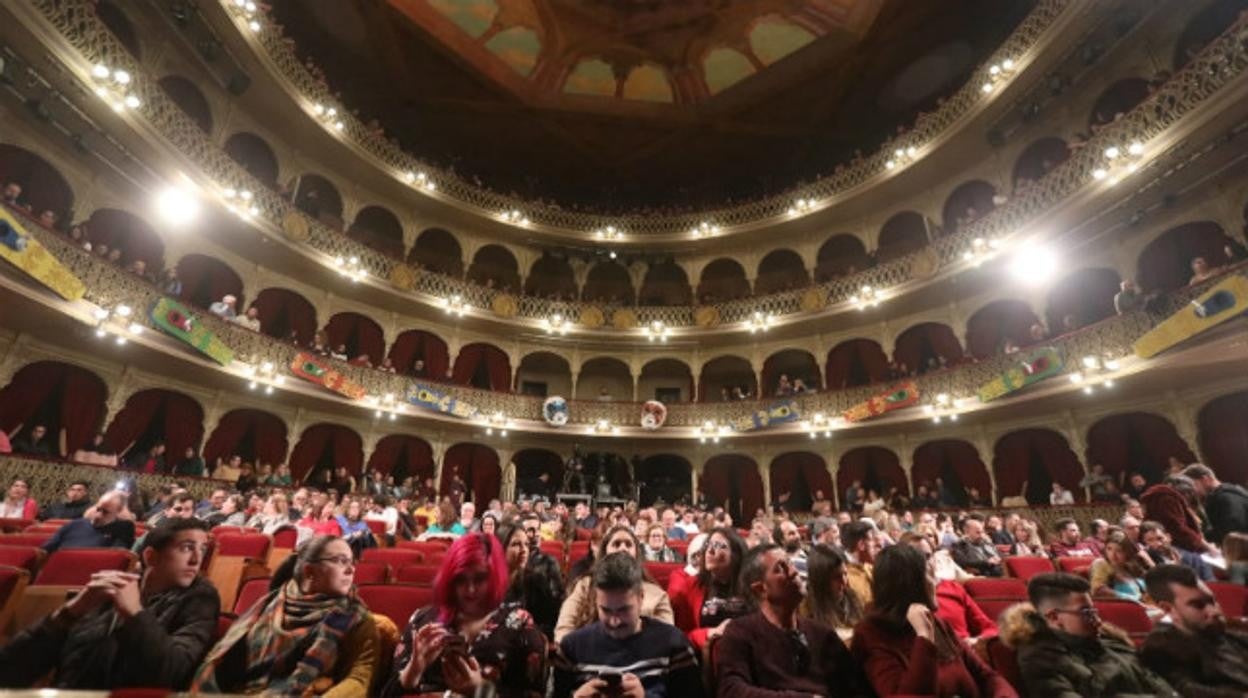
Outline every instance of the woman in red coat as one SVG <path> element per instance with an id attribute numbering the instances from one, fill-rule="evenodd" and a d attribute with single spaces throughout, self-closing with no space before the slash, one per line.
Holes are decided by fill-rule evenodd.
<path id="1" fill-rule="evenodd" d="M 1007 681 L 966 648 L 946 622 L 935 616 L 934 581 L 929 574 L 924 553 L 907 545 L 895 545 L 885 550 L 876 558 L 872 585 L 874 609 L 855 629 L 852 646 L 853 654 L 862 665 L 874 690 L 880 697 L 921 695 L 939 698 L 1017 698 L 1017 692 Z"/>
<path id="2" fill-rule="evenodd" d="M 747 548 L 737 533 L 727 526 L 712 530 L 707 539 L 703 554 L 701 570 L 696 576 L 675 584 L 670 579 L 668 593 L 677 627 L 686 633 L 699 654 L 710 640 L 719 636 L 731 620 L 749 613 L 750 604 L 738 581 L 741 564 Z"/>
<path id="3" fill-rule="evenodd" d="M 4 499 L 0 501 L 0 518 L 32 520 L 36 518 L 38 510 L 38 506 L 35 500 L 29 496 L 29 482 L 23 478 L 19 477 L 13 480 Z"/>
<path id="4" fill-rule="evenodd" d="M 1193 509 L 1192 503 L 1195 493 L 1194 485 L 1189 478 L 1181 475 L 1167 477 L 1163 483 L 1152 486 L 1142 494 L 1140 499 L 1145 509 L 1148 519 L 1162 524 L 1171 536 L 1175 546 L 1194 553 L 1202 554 L 1212 549 L 1201 532 L 1201 524 Z"/>

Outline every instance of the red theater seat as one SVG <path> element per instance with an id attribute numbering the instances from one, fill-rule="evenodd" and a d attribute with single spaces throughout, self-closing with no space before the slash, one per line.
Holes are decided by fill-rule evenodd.
<path id="1" fill-rule="evenodd" d="M 6 633 L 11 619 L 20 601 L 30 579 L 31 575 L 27 570 L 12 566 L 0 565 L 0 638 Z"/>
<path id="2" fill-rule="evenodd" d="M 1208 586 L 1214 595 L 1226 616 L 1233 618 L 1241 618 L 1248 617 L 1248 587 L 1227 582 L 1208 582 Z"/>
<path id="3" fill-rule="evenodd" d="M 363 551 L 360 559 L 365 562 L 374 562 L 387 564 L 396 569 L 408 564 L 421 564 L 425 559 L 425 554 L 417 550 L 413 550 L 399 547 L 401 548 L 370 548 Z"/>
<path id="4" fill-rule="evenodd" d="M 355 569 L 354 582 L 357 584 L 383 584 L 388 582 L 390 578 L 390 565 L 379 562 L 364 562 L 363 561 L 355 563 Z"/>
<path id="5" fill-rule="evenodd" d="M 425 587 L 432 587 L 435 578 L 440 568 L 436 566 L 422 565 L 406 565 L 398 570 L 396 581 L 402 583 Z"/>
<path id="6" fill-rule="evenodd" d="M 983 597 L 1027 599 L 1027 587 L 1025 582 L 1017 578 L 973 578 L 965 581 L 964 586 L 968 594 L 973 598 L 978 599 Z"/>
<path id="7" fill-rule="evenodd" d="M 272 541 L 269 536 L 251 533 L 225 533 L 215 537 L 215 555 L 220 556 L 245 557 L 263 561 L 267 558 Z"/>
<path id="8" fill-rule="evenodd" d="M 1098 558 L 1090 557 L 1060 557 L 1055 559 L 1060 571 L 1087 577 L 1092 563 Z"/>
<path id="9" fill-rule="evenodd" d="M 226 533 L 214 538 L 214 551 L 205 576 L 218 590 L 222 608 L 230 609 L 234 608 L 242 580 L 257 577 L 267 577 L 272 573 L 267 560 L 272 541 L 269 536 L 255 533 Z"/>
<path id="10" fill-rule="evenodd" d="M 366 524 L 379 542 L 385 542 L 386 526 L 386 522 L 378 520 L 365 520 Z"/>
<path id="11" fill-rule="evenodd" d="M 34 582 L 34 586 L 56 585 L 63 586 L 82 586 L 89 582 L 93 573 L 106 570 L 128 571 L 134 568 L 137 560 L 136 556 L 128 550 L 117 548 L 83 548 L 62 550 L 52 553 L 46 560 Z"/>
<path id="12" fill-rule="evenodd" d="M 219 525 L 211 528 L 211 533 L 213 536 L 217 536 L 228 533 L 237 534 L 246 532 L 247 530 L 240 526 L 226 525 Z"/>
<path id="13" fill-rule="evenodd" d="M 666 589 L 670 578 L 673 571 L 683 566 L 682 563 L 645 562 L 644 566 L 660 587 Z"/>
<path id="14" fill-rule="evenodd" d="M 407 585 L 389 585 L 367 584 L 357 587 L 359 597 L 372 612 L 389 617 L 401 631 L 405 628 L 414 612 L 432 602 L 432 589 Z"/>
<path id="15" fill-rule="evenodd" d="M 1036 575 L 1055 571 L 1053 564 L 1048 558 L 1040 557 L 1022 556 L 1018 557 L 1009 557 L 1004 559 L 1007 570 L 1011 576 L 1022 580 L 1026 582 Z"/>
<path id="16" fill-rule="evenodd" d="M 296 547 L 298 535 L 297 530 L 292 526 L 290 527 L 284 527 L 279 529 L 272 534 L 273 542 L 273 546 L 277 548 L 292 549 Z"/>
<path id="17" fill-rule="evenodd" d="M 0 565 L 4 565 L 26 569 L 33 576 L 37 571 L 44 554 L 41 548 L 30 546 L 20 546 L 0 545 Z"/>
<path id="18" fill-rule="evenodd" d="M 984 613 L 995 622 L 999 622 L 1000 615 L 1007 609 L 1026 600 L 1025 598 L 1010 597 L 1006 598 L 998 597 L 983 597 L 974 599 Z"/>
<path id="19" fill-rule="evenodd" d="M 1145 638 L 1152 629 L 1153 623 L 1143 605 L 1132 601 L 1122 600 L 1095 600 L 1094 604 L 1102 620 L 1118 627 L 1127 632 L 1138 647 L 1142 644 Z"/>
<path id="20" fill-rule="evenodd" d="M 0 545 L 25 546 L 41 547 L 44 543 L 52 537 L 52 533 L 21 533 L 15 534 L 0 535 Z"/>
<path id="21" fill-rule="evenodd" d="M 563 542 L 559 541 L 542 541 L 539 545 L 539 549 L 544 553 L 551 556 L 557 561 L 563 563 L 566 551 Z"/>
<path id="22" fill-rule="evenodd" d="M 11 518 L 0 518 L 0 531 L 5 533 L 22 531 L 35 523 L 33 519 Z"/>
<path id="23" fill-rule="evenodd" d="M 444 542 L 438 541 L 400 541 L 395 545 L 399 548 L 418 551 L 426 554 L 431 553 L 444 553 L 448 547 Z"/>
<path id="24" fill-rule="evenodd" d="M 258 600 L 268 594 L 271 577 L 253 577 L 243 582 L 240 588 L 233 607 L 233 614 L 242 615 Z"/>

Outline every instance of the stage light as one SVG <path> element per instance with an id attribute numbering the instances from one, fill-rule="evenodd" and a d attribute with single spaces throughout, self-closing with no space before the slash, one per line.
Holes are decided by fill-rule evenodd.
<path id="1" fill-rule="evenodd" d="M 1009 265 L 1009 271 L 1016 281 L 1028 286 L 1038 286 L 1050 280 L 1057 271 L 1058 261 L 1056 254 L 1049 248 L 1038 245 L 1029 245 L 1023 247 L 1016 252 Z"/>
<path id="2" fill-rule="evenodd" d="M 174 185 L 169 185 L 158 194 L 155 203 L 160 218 L 171 225 L 180 226 L 188 224 L 196 218 L 200 211 L 200 203 L 194 193 L 184 186 Z"/>

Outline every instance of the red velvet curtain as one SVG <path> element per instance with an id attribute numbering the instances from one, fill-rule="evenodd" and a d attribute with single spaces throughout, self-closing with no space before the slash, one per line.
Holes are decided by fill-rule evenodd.
<path id="1" fill-rule="evenodd" d="M 839 344 L 828 353 L 825 375 L 826 389 L 833 390 L 864 385 L 885 380 L 888 374 L 888 358 L 878 343 L 865 339 L 852 339 Z"/>
<path id="2" fill-rule="evenodd" d="M 362 441 L 360 436 L 353 430 L 345 426 L 321 423 L 311 426 L 305 430 L 291 452 L 289 464 L 293 477 L 297 480 L 303 480 L 320 465 L 345 466 L 350 474 L 359 475 L 363 461 Z"/>
<path id="3" fill-rule="evenodd" d="M 1206 464 L 1214 470 L 1222 480 L 1242 485 L 1248 484 L 1248 427 L 1248 391 L 1241 391 L 1212 400 L 1201 409 L 1198 420 L 1200 447 L 1208 460 Z"/>
<path id="4" fill-rule="evenodd" d="M 303 296 L 293 291 L 282 288 L 268 288 L 260 291 L 253 304 L 257 309 L 263 333 L 285 341 L 293 330 L 299 343 L 306 346 L 311 344 L 318 325 L 315 307 Z"/>
<path id="5" fill-rule="evenodd" d="M 254 462 L 275 465 L 285 462 L 288 446 L 286 425 L 282 419 L 270 413 L 249 409 L 238 409 L 229 412 L 222 418 L 204 446 L 203 458 L 211 468 L 219 458 L 227 458 L 236 454 Z"/>
<path id="6" fill-rule="evenodd" d="M 432 448 L 428 442 L 415 436 L 398 434 L 387 436 L 378 441 L 377 445 L 370 457 L 367 466 L 368 470 L 378 470 L 387 475 L 395 474 L 397 483 L 405 477 L 414 476 L 420 481 L 433 476 L 435 468 L 433 463 Z"/>
<path id="7" fill-rule="evenodd" d="M 476 343 L 465 346 L 461 349 L 456 359 L 451 379 L 456 383 L 464 385 L 475 385 L 489 390 L 508 392 L 511 388 L 511 370 L 508 356 L 500 349 L 489 344 Z M 482 376 L 485 380 L 484 384 L 479 380 Z"/>
<path id="8" fill-rule="evenodd" d="M 813 502 L 822 496 L 829 499 L 834 497 L 834 487 L 824 459 L 816 454 L 808 452 L 792 452 L 777 457 L 770 466 L 770 476 L 771 494 L 774 499 L 787 492 L 791 495 L 785 506 L 789 511 L 806 511 L 810 509 Z"/>
<path id="9" fill-rule="evenodd" d="M 900 492 L 909 494 L 909 487 L 905 473 L 896 454 L 886 448 L 873 446 L 855 448 L 841 457 L 836 479 L 837 498 L 841 503 L 847 489 L 856 480 L 862 481 L 863 490 L 875 490 L 881 497 L 886 496 L 891 487 L 897 487 Z"/>
<path id="10" fill-rule="evenodd" d="M 737 527 L 747 527 L 755 512 L 765 506 L 763 482 L 755 462 L 746 456 L 731 454 L 722 454 L 707 460 L 699 485 L 699 491 L 706 493 L 707 501 L 713 506 L 724 506 L 731 514 Z"/>
<path id="11" fill-rule="evenodd" d="M 928 357 L 940 357 L 945 359 L 946 364 L 951 366 L 959 362 L 963 356 L 963 350 L 957 337 L 951 328 L 941 323 L 921 323 L 904 331 L 896 340 L 893 355 L 894 360 L 905 365 L 908 369 L 915 370 L 923 368 Z"/>
<path id="12" fill-rule="evenodd" d="M 449 363 L 449 354 L 446 342 L 434 334 L 421 330 L 408 330 L 398 335 L 389 350 L 389 357 L 397 372 L 401 374 L 412 374 L 414 362 L 418 359 L 423 360 L 425 366 L 421 377 L 442 381 L 446 380 Z"/>
<path id="13" fill-rule="evenodd" d="M 1116 476 L 1121 472 L 1138 471 L 1151 482 L 1159 481 L 1165 475 L 1169 457 L 1174 456 L 1186 463 L 1194 462 L 1196 458 L 1189 447 L 1178 434 L 1173 424 L 1166 419 L 1150 413 L 1133 412 L 1106 417 L 1096 422 L 1088 432 L 1087 461 L 1089 465 L 1102 464 L 1108 474 Z"/>
<path id="14" fill-rule="evenodd" d="M 242 280 L 235 271 L 222 261 L 204 255 L 188 254 L 177 263 L 177 273 L 183 284 L 182 298 L 194 305 L 206 309 L 226 295 L 233 295 L 237 298 L 236 309 L 240 311 L 246 308 Z"/>
<path id="15" fill-rule="evenodd" d="M 728 356 L 715 358 L 704 365 L 700 375 L 697 402 L 716 402 L 721 400 L 720 390 L 725 387 L 732 393 L 732 388 L 739 385 L 749 390 L 751 396 L 759 396 L 761 386 L 757 385 L 758 378 L 746 359 L 734 356 Z"/>
<path id="16" fill-rule="evenodd" d="M 498 454 L 491 448 L 477 444 L 462 443 L 449 448 L 445 455 L 439 492 L 444 495 L 448 493 L 453 474 L 458 473 L 464 481 L 473 500 L 480 508 L 491 499 L 498 497 L 501 483 L 501 474 Z"/>
<path id="17" fill-rule="evenodd" d="M 1057 481 L 1072 492 L 1076 501 L 1085 501 L 1084 491 L 1077 485 L 1085 474 L 1076 454 L 1071 450 L 1066 439 L 1056 432 L 1046 429 L 1035 428 L 1011 432 L 997 441 L 994 450 L 993 470 L 997 486 L 996 499 L 1026 495 L 1031 504 L 1047 504 L 1050 482 Z M 1023 488 L 1025 482 L 1028 486 L 1025 493 Z M 1037 478 L 1045 481 L 1036 483 Z"/>
<path id="18" fill-rule="evenodd" d="M 105 433 L 106 444 L 117 453 L 121 453 L 146 435 L 152 435 L 166 444 L 166 462 L 171 463 L 181 459 L 186 448 L 198 446 L 203 436 L 203 410 L 197 401 L 181 393 L 160 389 L 139 391 L 130 397 L 125 406 L 114 418 Z M 133 454 L 133 448 L 125 454 Z"/>
<path id="19" fill-rule="evenodd" d="M 516 474 L 517 482 L 534 479 L 543 473 L 549 474 L 551 484 L 558 488 L 562 482 L 564 467 L 563 458 L 557 453 L 544 449 L 524 449 L 516 454 L 513 458 L 516 468 Z"/>
<path id="20" fill-rule="evenodd" d="M 1025 346 L 1032 343 L 1029 332 L 1031 326 L 1038 322 L 1038 318 L 1023 301 L 1006 299 L 992 302 L 972 315 L 967 324 L 967 351 L 976 358 L 984 358 L 999 354 L 1007 337 L 1019 346 Z"/>
<path id="21" fill-rule="evenodd" d="M 98 430 L 106 409 L 105 404 L 107 389 L 103 380 L 89 370 L 60 362 L 44 361 L 30 364 L 19 370 L 12 380 L 0 393 L 0 428 L 11 434 L 18 426 L 31 427 L 27 422 L 36 419 L 46 420 L 50 438 L 56 444 L 61 430 L 66 432 L 66 455 L 85 445 Z"/>
<path id="22" fill-rule="evenodd" d="M 122 262 L 126 265 L 137 259 L 142 259 L 150 272 L 158 272 L 164 265 L 164 244 L 156 232 L 143 220 L 127 212 L 114 209 L 101 209 L 94 212 L 87 221 L 88 238 L 94 245 L 105 244 L 111 249 L 119 249 L 123 251 Z"/>
<path id="23" fill-rule="evenodd" d="M 1182 288 L 1187 285 L 1192 275 L 1191 262 L 1195 257 L 1203 257 L 1211 268 L 1227 263 L 1223 248 L 1228 239 L 1220 225 L 1211 221 L 1201 221 L 1183 224 L 1167 231 L 1147 245 L 1138 258 L 1137 282 L 1144 291 L 1156 290 L 1167 291 Z"/>
<path id="24" fill-rule="evenodd" d="M 974 486 L 982 497 L 992 498 L 991 481 L 987 467 L 972 444 L 958 440 L 939 440 L 925 443 L 915 450 L 911 475 L 915 491 L 920 484 L 927 484 L 930 490 L 936 478 L 940 476 L 948 487 L 958 483 L 964 491 Z"/>
<path id="25" fill-rule="evenodd" d="M 363 354 L 367 354 L 371 362 L 379 364 L 385 352 L 384 334 L 380 326 L 370 318 L 354 312 L 342 312 L 331 317 L 325 329 L 330 347 L 335 348 L 342 343 L 346 345 L 348 358 L 353 359 Z"/>

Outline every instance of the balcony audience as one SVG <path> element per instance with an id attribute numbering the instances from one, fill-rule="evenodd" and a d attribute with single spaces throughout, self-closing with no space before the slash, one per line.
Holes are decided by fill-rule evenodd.
<path id="1" fill-rule="evenodd" d="M 29 481 L 21 476 L 12 480 L 3 500 L 0 500 L 0 518 L 34 520 L 39 511 L 37 502 L 30 495 L 30 488 Z"/>
<path id="2" fill-rule="evenodd" d="M 241 326 L 254 332 L 261 332 L 261 322 L 259 318 L 259 310 L 253 305 L 248 307 L 244 314 L 233 317 L 233 322 Z"/>
<path id="3" fill-rule="evenodd" d="M 234 320 L 237 316 L 236 307 L 237 299 L 233 294 L 228 294 L 223 296 L 221 300 L 211 304 L 209 308 L 209 312 L 218 317 L 228 321 Z"/>
<path id="4" fill-rule="evenodd" d="M 1218 275 L 1222 271 L 1222 267 L 1212 267 L 1204 257 L 1196 257 L 1191 260 L 1191 267 L 1192 275 L 1188 284 L 1190 286 L 1196 286 Z"/>
<path id="5" fill-rule="evenodd" d="M 180 298 L 182 294 L 184 286 L 178 275 L 176 267 L 168 267 L 163 272 L 159 286 L 161 292 L 166 295 L 176 298 Z"/>
<path id="6" fill-rule="evenodd" d="M 135 527 L 133 518 L 121 518 L 127 511 L 125 493 L 118 490 L 111 490 L 85 511 L 83 517 L 72 521 L 59 528 L 41 547 L 49 554 L 61 549 L 84 548 L 107 548 L 112 547 L 131 548 L 135 539 Z"/>
<path id="7" fill-rule="evenodd" d="M 1049 500 L 1050 505 L 1057 506 L 1069 506 L 1074 504 L 1074 498 L 1072 492 L 1064 487 L 1060 482 L 1053 482 Z"/>
<path id="8" fill-rule="evenodd" d="M 45 506 L 38 516 L 39 520 L 59 519 L 71 520 L 81 518 L 91 504 L 88 497 L 89 487 L 87 481 L 77 480 L 70 483 L 66 491 L 65 499 Z"/>
<path id="9" fill-rule="evenodd" d="M 116 467 L 118 463 L 118 455 L 106 444 L 105 436 L 101 431 L 93 436 L 90 443 L 75 451 L 71 458 L 72 462 L 112 467 Z"/>
<path id="10" fill-rule="evenodd" d="M 47 437 L 47 427 L 42 424 L 35 424 L 28 430 L 23 430 L 12 442 L 13 454 L 24 455 L 47 458 L 55 455 L 53 443 Z"/>
<path id="11" fill-rule="evenodd" d="M 1145 578 L 1149 595 L 1160 607 L 1170 621 L 1157 624 L 1147 638 L 1140 653 L 1142 662 L 1151 670 L 1163 677 L 1183 696 L 1198 698 L 1215 698 L 1248 695 L 1248 634 L 1241 628 L 1231 629 L 1215 596 L 1190 568 L 1177 565 L 1160 565 L 1149 571 Z"/>

